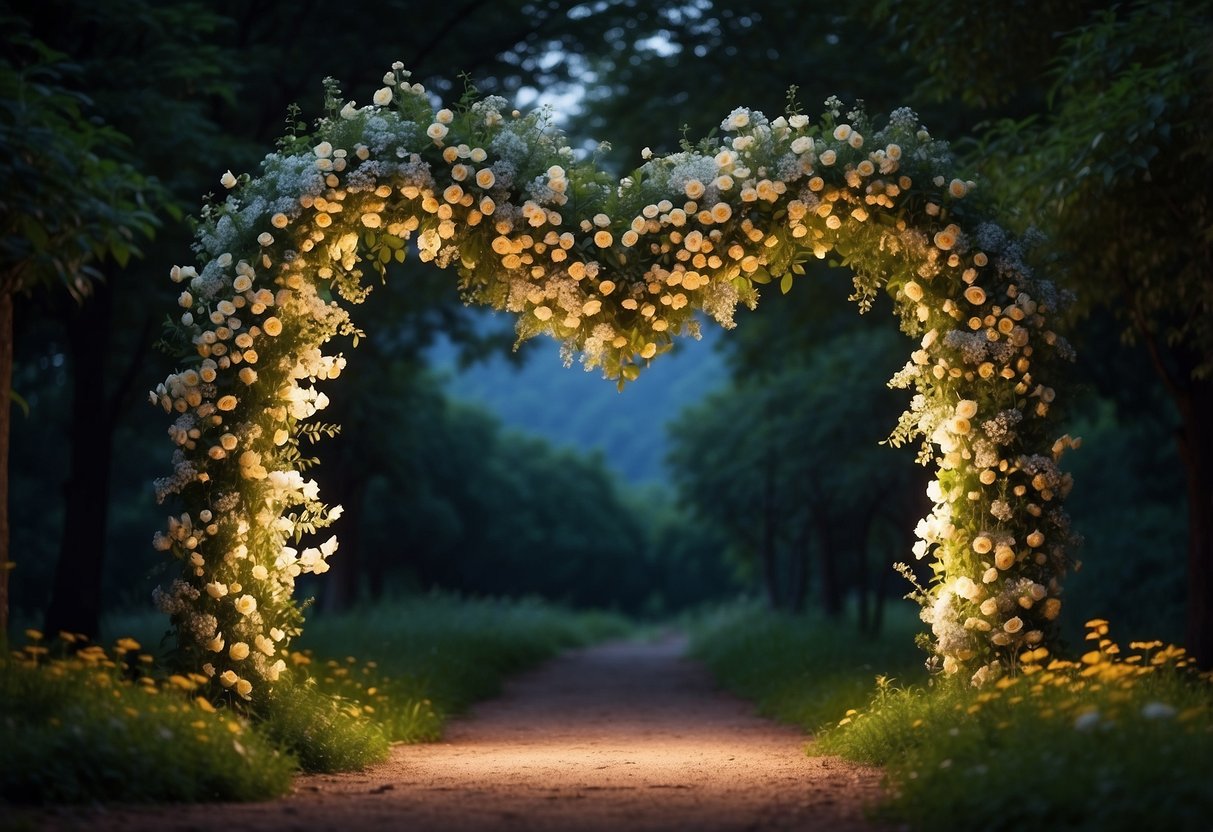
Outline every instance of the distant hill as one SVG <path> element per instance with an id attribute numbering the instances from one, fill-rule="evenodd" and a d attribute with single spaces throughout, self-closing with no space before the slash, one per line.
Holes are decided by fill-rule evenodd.
<path id="1" fill-rule="evenodd" d="M 585 372 L 578 363 L 565 368 L 555 341 L 538 344 L 522 367 L 515 368 L 504 357 L 491 359 L 461 371 L 457 369 L 454 347 L 443 341 L 429 352 L 431 366 L 445 377 L 445 386 L 451 397 L 481 404 L 498 415 L 507 426 L 544 437 L 554 443 L 585 450 L 601 450 L 610 466 L 632 484 L 668 480 L 664 465 L 666 449 L 666 426 L 681 410 L 727 380 L 723 359 L 714 347 L 720 331 L 705 325 L 702 341 L 682 340 L 671 353 L 659 357 L 620 393 L 613 382 L 603 379 L 599 371 Z M 501 326 L 502 318 L 483 311 L 485 328 Z"/>

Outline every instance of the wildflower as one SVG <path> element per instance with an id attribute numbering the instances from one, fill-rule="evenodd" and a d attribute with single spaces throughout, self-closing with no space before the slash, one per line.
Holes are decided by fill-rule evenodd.
<path id="1" fill-rule="evenodd" d="M 222 176 L 220 181 L 223 187 L 227 189 L 233 189 L 237 184 L 237 179 L 229 169 Z"/>
<path id="2" fill-rule="evenodd" d="M 1141 713 L 1144 718 L 1153 720 L 1162 719 L 1171 719 L 1178 713 L 1174 707 L 1158 701 L 1152 701 L 1145 704 L 1141 709 Z"/>
<path id="3" fill-rule="evenodd" d="M 232 660 L 237 661 L 242 661 L 247 658 L 250 652 L 248 644 L 244 642 L 235 642 L 229 649 L 229 655 Z"/>
<path id="4" fill-rule="evenodd" d="M 383 87 L 375 92 L 372 100 L 374 105 L 379 106 L 386 106 L 391 103 L 393 96 L 393 92 L 391 88 L 387 87 Z"/>
<path id="5" fill-rule="evenodd" d="M 1083 712 L 1075 718 L 1073 725 L 1074 729 L 1083 732 L 1088 732 L 1099 726 L 1101 719 L 1100 712 L 1096 709 L 1092 709 Z"/>
<path id="6" fill-rule="evenodd" d="M 252 595 L 244 594 L 234 602 L 236 610 L 241 614 L 246 616 L 257 610 L 257 601 Z"/>

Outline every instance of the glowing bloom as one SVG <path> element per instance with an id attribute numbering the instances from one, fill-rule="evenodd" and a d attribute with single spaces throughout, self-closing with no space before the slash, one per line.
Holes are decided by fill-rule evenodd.
<path id="1" fill-rule="evenodd" d="M 227 170 L 222 176 L 220 181 L 223 187 L 227 189 L 233 189 L 237 184 L 237 179 L 231 171 Z"/>
<path id="2" fill-rule="evenodd" d="M 743 108 L 736 108 L 726 119 L 723 126 L 724 130 L 738 130 L 750 125 L 750 110 Z"/>
<path id="3" fill-rule="evenodd" d="M 265 319 L 262 324 L 263 331 L 268 335 L 275 337 L 282 333 L 282 324 L 279 318 L 272 316 Z"/>
<path id="4" fill-rule="evenodd" d="M 388 87 L 383 87 L 375 92 L 372 100 L 374 105 L 379 106 L 387 106 L 392 102 L 393 94 L 393 90 Z"/>
<path id="5" fill-rule="evenodd" d="M 959 227 L 954 224 L 951 224 L 946 227 L 934 235 L 934 242 L 937 247 L 944 251 L 949 251 L 956 245 L 959 235 Z"/>
<path id="6" fill-rule="evenodd" d="M 246 594 L 235 600 L 234 604 L 237 611 L 242 615 L 249 615 L 257 610 L 257 601 L 253 596 Z"/>
<path id="7" fill-rule="evenodd" d="M 244 642 L 236 642 L 229 648 L 229 655 L 232 660 L 237 661 L 242 661 L 248 657 L 250 653 L 249 646 Z"/>

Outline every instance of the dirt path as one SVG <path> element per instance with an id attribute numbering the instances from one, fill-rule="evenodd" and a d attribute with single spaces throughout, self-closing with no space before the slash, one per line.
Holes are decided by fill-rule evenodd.
<path id="1" fill-rule="evenodd" d="M 865 821 L 862 807 L 879 796 L 879 773 L 830 758 L 808 758 L 803 752 L 806 740 L 797 730 L 756 717 L 748 704 L 717 691 L 704 669 L 682 657 L 682 642 L 670 639 L 655 643 L 610 644 L 567 654 L 510 682 L 502 697 L 476 707 L 468 716 L 451 724 L 443 743 L 395 747 L 389 762 L 358 774 L 300 777 L 292 796 L 264 803 L 105 810 L 59 815 L 43 828 L 105 830 L 394 830 L 552 832 L 568 830 L 824 830 L 846 832 L 879 828 Z"/>

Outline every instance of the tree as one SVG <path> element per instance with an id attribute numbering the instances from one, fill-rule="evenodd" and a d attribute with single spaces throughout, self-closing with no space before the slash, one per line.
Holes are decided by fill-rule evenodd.
<path id="1" fill-rule="evenodd" d="M 877 629 L 890 551 L 909 551 L 909 542 L 889 548 L 886 529 L 912 529 L 912 518 L 923 509 L 912 497 L 923 492 L 909 460 L 877 444 L 895 424 L 899 397 L 882 388 L 878 377 L 894 370 L 903 344 L 897 336 L 853 326 L 849 332 L 817 339 L 814 347 L 785 351 L 777 340 L 770 352 L 776 359 L 754 363 L 751 374 L 739 373 L 729 385 L 683 413 L 670 425 L 673 475 L 683 497 L 701 521 L 722 529 L 738 551 L 757 561 L 770 605 L 797 611 L 806 602 L 810 572 L 816 577 L 821 607 L 831 616 L 841 615 L 848 590 L 854 588 L 863 629 Z M 868 561 L 874 547 L 883 568 L 873 586 Z"/>
<path id="2" fill-rule="evenodd" d="M 14 305 L 18 296 L 59 282 L 73 298 L 81 302 L 89 293 L 99 262 L 109 258 L 122 264 L 138 253 L 136 239 L 150 237 L 157 220 L 146 208 L 145 195 L 155 188 L 136 170 L 115 157 L 115 150 L 128 140 L 122 133 L 91 121 L 88 98 L 68 91 L 64 79 L 73 69 L 63 56 L 28 38 L 20 21 L 4 20 L 5 57 L 0 65 L 0 145 L 7 149 L 0 164 L 0 633 L 6 632 L 9 600 L 8 442 L 10 427 Z"/>
<path id="3" fill-rule="evenodd" d="M 1189 524 L 1186 645 L 1202 666 L 1213 667 L 1213 210 L 1207 188 L 1213 177 L 1213 124 L 1207 115 L 1213 103 L 1213 12 L 1180 2 L 1136 3 L 1102 13 L 1064 38 L 1051 69 L 1051 108 L 1043 120 L 1000 124 L 985 147 L 990 158 L 1010 161 L 988 166 L 1007 205 L 1016 207 L 1023 218 L 1042 218 L 1088 316 L 1109 316 L 1119 323 L 1124 338 L 1143 349 L 1180 415 L 1179 450 L 1185 468 Z"/>

